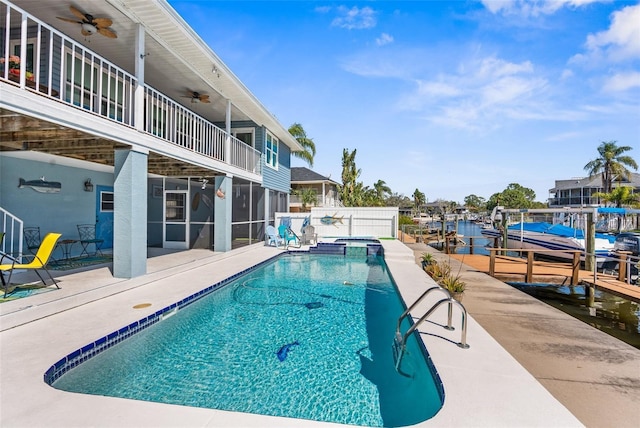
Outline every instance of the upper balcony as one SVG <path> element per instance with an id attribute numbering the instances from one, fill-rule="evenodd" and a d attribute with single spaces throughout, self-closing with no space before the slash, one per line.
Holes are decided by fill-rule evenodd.
<path id="1" fill-rule="evenodd" d="M 27 120 L 10 130 L 3 125 L 1 143 L 2 149 L 36 149 L 112 165 L 113 148 L 131 143 L 149 152 L 149 172 L 165 175 L 202 175 L 204 170 L 260 178 L 261 155 L 259 151 L 230 134 L 234 124 L 265 127 L 287 145 L 297 144 L 290 135 L 225 66 L 210 49 L 164 1 L 124 0 L 118 3 L 92 0 L 76 1 L 71 9 L 65 2 L 43 2 L 39 0 L 0 0 L 0 62 L 0 84 L 6 88 L 0 108 L 26 114 Z M 50 124 L 39 128 L 39 137 L 34 139 L 27 128 L 29 112 L 19 104 L 33 105 L 35 99 L 40 105 L 31 112 L 46 116 L 42 110 L 54 109 L 58 116 L 88 117 L 108 122 L 92 129 L 88 125 L 81 134 L 67 126 L 64 137 L 60 138 L 60 130 Z M 85 7 L 94 17 L 107 18 L 112 25 L 93 34 L 93 30 L 83 28 L 78 15 Z M 110 148 L 106 150 L 94 141 L 109 129 Z M 207 93 L 208 103 L 199 96 Z M 20 97 L 16 90 L 23 91 L 26 95 Z M 49 104 L 40 103 L 45 98 Z"/>

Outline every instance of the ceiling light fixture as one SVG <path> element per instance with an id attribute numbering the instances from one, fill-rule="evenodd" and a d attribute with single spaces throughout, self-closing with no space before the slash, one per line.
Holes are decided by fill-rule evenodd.
<path id="1" fill-rule="evenodd" d="M 85 22 L 81 25 L 83 30 L 90 35 L 92 35 L 96 33 L 97 32 L 97 28 L 93 25 Z"/>

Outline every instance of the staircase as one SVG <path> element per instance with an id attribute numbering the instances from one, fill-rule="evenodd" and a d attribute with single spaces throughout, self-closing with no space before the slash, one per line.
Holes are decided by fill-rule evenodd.
<path id="1" fill-rule="evenodd" d="M 23 251 L 23 221 L 0 206 L 0 231 L 5 234 L 0 245 L 0 257 L 4 259 L 2 263 L 4 264 L 9 263 L 16 258 L 20 258 Z"/>

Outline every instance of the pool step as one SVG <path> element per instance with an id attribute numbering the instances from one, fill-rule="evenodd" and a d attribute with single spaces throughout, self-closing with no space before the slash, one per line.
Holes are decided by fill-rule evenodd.
<path id="1" fill-rule="evenodd" d="M 383 249 L 381 244 L 373 244 L 369 243 L 365 245 L 348 245 L 343 242 L 330 242 L 332 243 L 319 242 L 317 245 L 309 248 L 309 252 L 313 254 L 321 254 L 342 255 L 348 257 L 360 257 L 365 258 L 369 256 L 383 256 Z"/>

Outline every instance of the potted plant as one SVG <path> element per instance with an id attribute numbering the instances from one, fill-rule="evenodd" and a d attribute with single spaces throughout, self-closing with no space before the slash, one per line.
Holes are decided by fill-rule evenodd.
<path id="1" fill-rule="evenodd" d="M 423 270 L 429 265 L 430 265 L 436 262 L 432 253 L 422 253 L 421 260 Z"/>
<path id="2" fill-rule="evenodd" d="M 439 284 L 449 292 L 453 298 L 460 302 L 462 301 L 463 295 L 464 289 L 465 291 L 466 284 L 459 276 L 447 275 L 440 280 Z"/>
<path id="3" fill-rule="evenodd" d="M 434 261 L 434 262 L 429 265 L 425 266 L 425 271 L 430 275 L 435 282 L 439 284 L 442 279 L 450 275 L 451 269 L 449 263 L 438 263 Z"/>

